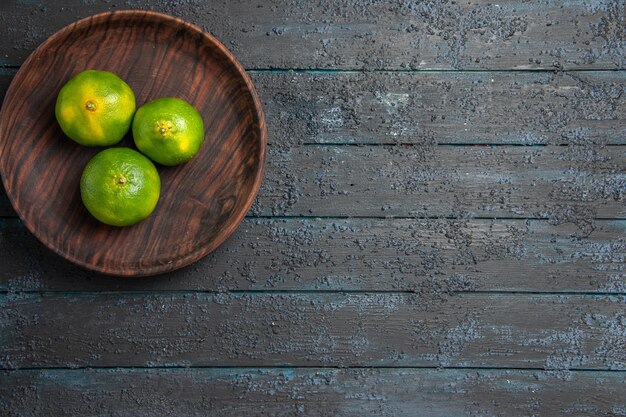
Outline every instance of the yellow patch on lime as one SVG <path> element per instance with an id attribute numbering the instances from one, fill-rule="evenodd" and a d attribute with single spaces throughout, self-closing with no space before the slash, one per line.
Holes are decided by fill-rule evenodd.
<path id="1" fill-rule="evenodd" d="M 138 149 L 152 160 L 161 164 L 170 166 L 177 165 L 187 162 L 197 154 L 204 140 L 204 126 L 202 118 L 198 111 L 190 104 L 181 99 L 168 97 L 154 100 L 145 104 L 138 109 L 132 122 L 132 130 L 135 143 Z"/>
<path id="2" fill-rule="evenodd" d="M 66 135 L 81 145 L 90 146 L 108 146 L 118 143 L 130 129 L 136 107 L 135 96 L 130 86 L 115 74 L 107 71 L 87 70 L 78 74 L 66 83 L 60 90 L 55 107 L 55 114 L 60 127 Z"/>

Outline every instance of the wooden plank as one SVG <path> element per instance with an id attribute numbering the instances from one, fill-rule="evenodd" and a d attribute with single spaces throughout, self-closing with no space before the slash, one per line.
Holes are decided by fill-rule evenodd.
<path id="1" fill-rule="evenodd" d="M 505 144 L 622 144 L 626 143 L 626 72 L 524 73 L 511 72 L 413 73 L 354 73 L 254 73 L 253 78 L 267 113 L 270 141 L 277 144 L 326 143 Z"/>
<path id="2" fill-rule="evenodd" d="M 547 218 L 584 223 L 595 217 L 609 218 L 625 216 L 624 192 L 626 188 L 626 147 L 589 148 L 585 147 L 459 147 L 455 146 L 365 147 L 310 146 L 290 149 L 271 149 L 265 177 L 257 201 L 252 210 L 253 215 L 373 216 L 410 216 L 414 217 L 463 216 L 533 218 Z"/>
<path id="3" fill-rule="evenodd" d="M 548 372 L 481 370 L 384 369 L 245 369 L 144 369 L 25 371 L 0 373 L 0 396 L 7 416 L 52 416 L 62 409 L 65 416 L 101 415 L 106 409 L 107 415 L 150 416 L 204 416 L 208 415 L 231 416 L 303 415 L 312 416 L 407 416 L 442 417 L 467 415 L 494 416 L 519 416 L 538 415 L 555 417 L 618 416 L 626 409 L 626 375 L 622 372 L 572 372 L 567 380 Z"/>
<path id="4" fill-rule="evenodd" d="M 309 73 L 253 72 L 252 77 L 262 100 L 267 117 L 270 143 L 283 146 L 314 143 L 349 143 L 388 144 L 403 143 L 429 144 L 436 143 L 471 144 L 574 144 L 578 145 L 609 144 L 626 144 L 626 72 L 526 73 L 471 72 L 455 73 Z M 0 101 L 16 70 L 0 70 Z"/>
<path id="5" fill-rule="evenodd" d="M 624 68 L 626 53 L 624 39 L 624 6 L 619 0 L 605 1 L 589 0 L 563 3 L 559 0 L 529 3 L 522 0 L 502 0 L 496 4 L 488 0 L 469 0 L 450 2 L 367 2 L 356 4 L 346 0 L 332 3 L 303 1 L 289 2 L 278 0 L 265 1 L 249 0 L 230 1 L 213 5 L 191 0 L 182 4 L 166 1 L 130 0 L 121 5 L 105 0 L 66 0 L 53 3 L 13 1 L 3 1 L 0 10 L 0 50 L 3 58 L 0 64 L 18 66 L 40 42 L 55 31 L 77 19 L 99 12 L 124 8 L 152 9 L 176 15 L 199 25 L 225 43 L 247 68 L 414 69 L 485 69 Z"/>
<path id="6" fill-rule="evenodd" d="M 626 221 L 594 221 L 586 231 L 571 223 L 555 225 L 545 221 L 479 220 L 341 219 L 246 219 L 232 237 L 218 250 L 191 267 L 158 277 L 136 280 L 107 277 L 88 272 L 63 260 L 46 249 L 16 220 L 4 220 L 0 225 L 0 290 L 13 292 L 32 291 L 156 291 L 179 290 L 221 291 L 238 290 L 395 291 L 417 291 L 432 286 L 445 293 L 457 291 L 526 291 L 626 293 L 626 237 Z"/>
<path id="7" fill-rule="evenodd" d="M 550 218 L 557 222 L 572 221 L 582 224 L 590 222 L 594 218 L 622 218 L 626 216 L 624 193 L 626 189 L 626 147 L 589 148 L 585 147 L 459 147 L 451 146 L 377 147 L 308 146 L 288 149 L 270 148 L 266 173 L 257 199 L 250 212 L 254 215 L 325 216 L 497 217 L 528 218 Z M 12 215 L 7 208 L 6 215 Z"/>
<path id="8" fill-rule="evenodd" d="M 1 368 L 127 366 L 425 366 L 541 368 L 567 373 L 570 369 L 626 369 L 625 297 L 467 294 L 448 296 L 433 286 L 412 294 L 356 294 L 182 293 L 156 294 L 10 294 L 1 297 L 0 332 L 0 364 Z"/>
<path id="9" fill-rule="evenodd" d="M 292 148 L 271 147 L 264 179 L 257 199 L 251 210 L 252 215 L 294 216 L 447 217 L 473 217 L 548 218 L 556 223 L 573 222 L 584 227 L 595 218 L 626 218 L 624 195 L 626 188 L 626 147 L 619 146 L 590 148 L 585 146 L 558 147 L 416 146 L 405 147 L 395 146 L 305 146 Z M 14 215 L 5 202 L 3 215 Z"/>

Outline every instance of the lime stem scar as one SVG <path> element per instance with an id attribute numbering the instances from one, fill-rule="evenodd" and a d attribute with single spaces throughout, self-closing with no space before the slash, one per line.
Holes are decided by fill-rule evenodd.
<path id="1" fill-rule="evenodd" d="M 89 100 L 90 101 L 87 101 L 85 106 L 88 111 L 95 111 L 96 109 L 96 105 L 93 101 Z"/>
<path id="2" fill-rule="evenodd" d="M 169 121 L 160 120 L 156 122 L 156 131 L 164 137 L 164 138 L 169 136 L 174 127 L 174 124 L 170 121 Z"/>
<path id="3" fill-rule="evenodd" d="M 123 185 L 127 182 L 126 178 L 122 177 L 121 176 L 118 180 L 118 184 Z"/>

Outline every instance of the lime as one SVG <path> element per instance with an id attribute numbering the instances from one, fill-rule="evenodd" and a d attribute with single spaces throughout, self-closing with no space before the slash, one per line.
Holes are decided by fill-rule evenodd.
<path id="1" fill-rule="evenodd" d="M 166 97 L 154 100 L 143 105 L 136 112 L 132 125 L 132 130 L 135 143 L 138 149 L 154 161 L 164 165 L 173 166 L 186 162 L 196 155 L 204 140 L 204 126 L 202 118 L 196 109 L 185 101 L 177 98 Z"/>
<path id="2" fill-rule="evenodd" d="M 78 74 L 62 87 L 57 98 L 55 109 L 55 114 L 60 127 L 66 135 L 81 145 L 90 146 L 106 146 L 118 143 L 129 130 L 136 107 L 134 94 L 131 88 L 120 78 L 115 74 L 107 71 L 87 70 Z"/>
<path id="3" fill-rule="evenodd" d="M 82 174 L 80 182 L 80 188 L 82 200 L 89 212 L 97 219 L 106 224 L 116 226 L 126 226 L 134 224 L 146 218 L 154 209 L 159 198 L 161 182 L 156 168 L 150 160 L 138 152 L 129 148 L 109 148 L 98 153 L 88 162 Z"/>

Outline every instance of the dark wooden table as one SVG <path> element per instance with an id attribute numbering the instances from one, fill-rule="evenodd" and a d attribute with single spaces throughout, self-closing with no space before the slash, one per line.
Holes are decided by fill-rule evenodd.
<path id="1" fill-rule="evenodd" d="M 309 415 L 332 416 L 626 416 L 626 7 L 623 0 L 539 1 L 508 0 L 342 1 L 218 1 L 4 0 L 0 5 L 0 96 L 27 55 L 48 36 L 73 20 L 106 10 L 143 8 L 167 12 L 197 24 L 224 42 L 250 72 L 266 109 L 270 146 L 266 176 L 256 204 L 235 234 L 215 253 L 183 271 L 148 279 L 117 279 L 86 272 L 53 255 L 26 231 L 1 192 L 0 206 L 0 416 L 170 416 Z"/>

